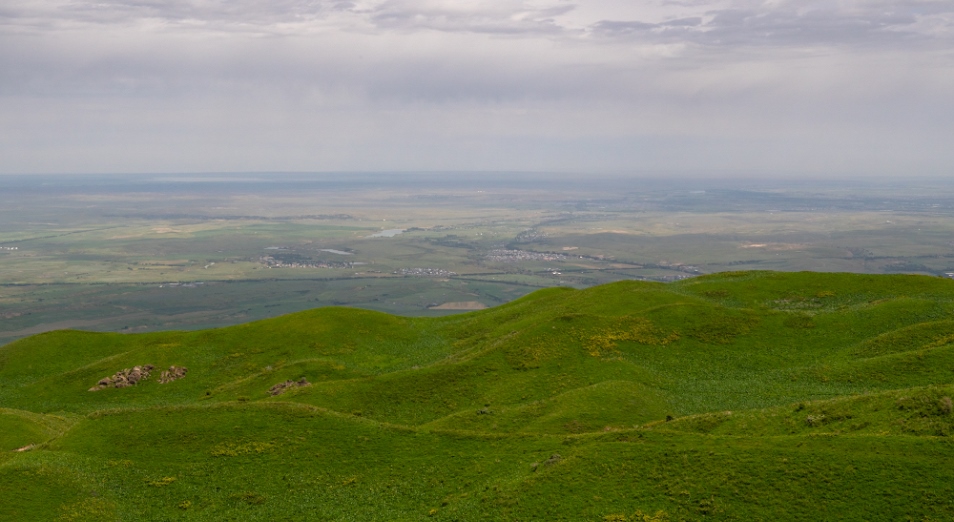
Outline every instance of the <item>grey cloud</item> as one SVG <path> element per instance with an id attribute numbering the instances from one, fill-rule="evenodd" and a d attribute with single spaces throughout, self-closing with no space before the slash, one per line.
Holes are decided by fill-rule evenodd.
<path id="1" fill-rule="evenodd" d="M 692 27 L 699 26 L 702 22 L 704 20 L 700 17 L 691 17 L 687 18 L 683 18 L 667 21 L 659 24 L 663 26 L 680 27 Z"/>
<path id="2" fill-rule="evenodd" d="M 489 2 L 479 8 L 473 9 L 460 9 L 423 5 L 419 2 L 404 0 L 391 0 L 374 9 L 369 13 L 371 21 L 380 27 L 392 29 L 413 30 L 427 29 L 451 32 L 464 32 L 510 34 L 560 33 L 566 30 L 555 22 L 554 17 L 564 14 L 575 8 L 570 4 L 545 8 L 533 8 L 522 3 L 504 2 L 496 4 Z"/>
<path id="3" fill-rule="evenodd" d="M 161 51 L 151 45 L 119 46 L 107 50 L 64 52 L 61 48 L 34 49 L 30 55 L 0 53 L 0 95 L 174 97 L 203 93 L 228 96 L 247 91 L 268 91 L 279 97 L 357 97 L 373 103 L 413 103 L 440 104 L 465 101 L 501 103 L 514 100 L 577 98 L 587 96 L 602 85 L 621 86 L 620 82 L 604 82 L 607 71 L 564 67 L 518 47 L 502 57 L 506 42 L 499 43 L 500 52 L 443 53 L 410 49 L 382 56 L 382 49 L 350 49 L 346 41 L 333 39 L 319 40 L 260 39 L 252 42 L 206 43 L 195 48 L 188 42 L 167 42 Z"/>
<path id="4" fill-rule="evenodd" d="M 305 16 L 313 16 L 324 12 L 333 7 L 333 2 L 310 0 L 272 0 L 266 3 L 254 0 L 213 0 L 200 2 L 193 0 L 107 0 L 94 3 L 77 3 L 69 4 L 65 11 L 81 16 L 85 15 L 89 20 L 98 20 L 100 16 L 104 16 L 103 21 L 110 21 L 109 13 L 116 13 L 117 17 L 151 18 L 172 21 L 194 20 L 199 21 L 230 21 L 257 24 L 268 24 L 295 20 Z"/>
<path id="5" fill-rule="evenodd" d="M 606 18 L 585 28 L 573 26 L 564 16 L 577 6 L 568 2 L 533 4 L 520 0 L 468 3 L 410 0 L 384 0 L 377 3 L 360 4 L 339 0 L 104 0 L 96 2 L 59 0 L 16 0 L 0 9 L 0 21 L 10 25 L 48 24 L 57 21 L 118 25 L 139 21 L 156 20 L 191 31 L 215 30 L 272 32 L 290 35 L 307 28 L 339 14 L 351 22 L 330 22 L 336 30 L 438 31 L 442 32 L 537 36 L 573 40 L 586 34 L 603 40 L 628 39 L 650 43 L 684 43 L 702 46 L 889 45 L 954 40 L 954 2 L 925 0 L 886 0 L 832 3 L 791 0 L 770 4 L 755 0 L 731 0 L 725 8 L 711 9 L 708 2 L 662 2 L 666 5 L 678 5 L 684 16 L 660 20 Z"/>
<path id="6" fill-rule="evenodd" d="M 780 9 L 768 11 L 739 10 L 714 11 L 712 20 L 703 27 L 703 32 L 696 34 L 698 42 L 726 45 L 738 44 L 793 45 L 841 44 L 846 43 L 871 44 L 919 36 L 910 29 L 915 20 L 914 16 L 898 13 L 871 12 L 859 14 L 845 13 L 834 10 L 815 10 L 800 12 L 796 9 Z"/>
<path id="7" fill-rule="evenodd" d="M 602 21 L 591 26 L 591 33 L 599 37 L 620 38 L 638 38 L 648 42 L 678 42 L 717 47 L 736 46 L 793 46 L 848 45 L 864 47 L 910 43 L 927 43 L 954 40 L 954 2 L 870 2 L 863 7 L 841 8 L 836 4 L 825 4 L 820 8 L 808 8 L 804 2 L 789 2 L 774 6 L 760 5 L 750 7 L 739 1 L 740 7 L 705 11 L 706 22 L 699 18 L 684 18 L 655 23 L 640 21 Z"/>
<path id="8" fill-rule="evenodd" d="M 36 3 L 21 0 L 15 5 L 0 9 L 0 19 L 26 25 L 29 20 L 62 21 L 117 25 L 139 21 L 156 20 L 195 29 L 216 29 L 239 30 L 245 27 L 258 31 L 280 24 L 304 24 L 325 19 L 332 13 L 350 13 L 354 22 L 381 29 L 411 31 L 427 30 L 500 34 L 554 34 L 567 31 L 553 19 L 574 9 L 574 4 L 564 3 L 540 7 L 518 0 L 479 3 L 475 5 L 404 0 L 391 0 L 360 6 L 354 2 L 337 0 L 105 0 L 97 1 L 42 0 Z"/>
<path id="9" fill-rule="evenodd" d="M 591 30 L 603 36 L 615 37 L 622 36 L 643 35 L 659 28 L 659 24 L 636 21 L 615 21 L 603 20 L 591 26 Z"/>
<path id="10" fill-rule="evenodd" d="M 118 25 L 151 20 L 171 24 L 193 24 L 200 29 L 218 26 L 245 26 L 259 28 L 277 24 L 302 22 L 321 18 L 332 12 L 348 11 L 354 8 L 353 3 L 334 0 L 273 0 L 266 2 L 255 0 L 103 0 L 97 2 L 81 1 L 70 2 L 49 0 L 32 3 L 22 1 L 0 11 L 0 19 L 10 24 L 16 23 L 28 25 L 32 22 L 51 24 L 58 22 Z"/>

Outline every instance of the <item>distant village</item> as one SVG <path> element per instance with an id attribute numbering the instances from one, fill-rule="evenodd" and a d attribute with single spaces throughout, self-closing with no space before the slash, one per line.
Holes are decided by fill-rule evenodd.
<path id="1" fill-rule="evenodd" d="M 0 246 L 0 250 L 13 251 L 19 250 L 18 249 L 18 247 L 4 247 Z"/>
<path id="2" fill-rule="evenodd" d="M 353 268 L 359 266 L 366 265 L 366 262 L 335 262 L 313 261 L 284 261 L 267 255 L 259 257 L 259 261 L 267 268 L 334 268 L 343 269 Z"/>
<path id="3" fill-rule="evenodd" d="M 488 252 L 485 258 L 490 261 L 497 262 L 512 263 L 526 261 L 563 261 L 567 259 L 567 255 L 552 253 L 544 253 L 520 250 L 496 249 Z"/>
<path id="4" fill-rule="evenodd" d="M 443 269 L 431 268 L 402 268 L 391 273 L 393 274 L 406 276 L 429 277 L 449 277 L 458 275 L 457 273 Z"/>

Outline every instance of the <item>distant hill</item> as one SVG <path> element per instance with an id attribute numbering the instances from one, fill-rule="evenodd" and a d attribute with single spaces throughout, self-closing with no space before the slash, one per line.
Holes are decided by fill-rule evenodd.
<path id="1" fill-rule="evenodd" d="M 130 335 L 57 330 L 0 347 L 0 520 L 694 520 L 952 520 L 954 513 L 954 281 L 932 277 L 809 273 L 733 272 L 669 283 L 622 282 L 581 290 L 550 288 L 495 308 L 439 318 L 409 318 L 350 308 L 323 308 L 228 328 Z"/>

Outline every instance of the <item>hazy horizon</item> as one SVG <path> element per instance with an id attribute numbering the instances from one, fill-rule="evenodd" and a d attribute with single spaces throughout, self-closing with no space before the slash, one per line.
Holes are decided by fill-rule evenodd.
<path id="1" fill-rule="evenodd" d="M 766 171 L 701 171 L 695 170 L 615 171 L 481 170 L 330 170 L 326 171 L 204 171 L 128 172 L 0 172 L 0 179 L 8 184 L 13 180 L 20 180 L 30 183 L 40 182 L 47 184 L 72 181 L 83 183 L 96 180 L 122 184 L 133 184 L 146 182 L 226 185 L 231 182 L 239 184 L 256 183 L 280 184 L 285 182 L 338 181 L 402 183 L 451 184 L 472 183 L 490 186 L 527 183 L 550 182 L 561 184 L 624 183 L 638 182 L 671 186 L 688 183 L 701 183 L 713 186 L 743 186 L 757 190 L 759 186 L 767 189 L 805 185 L 816 185 L 821 191 L 835 186 L 857 184 L 871 188 L 896 186 L 907 188 L 929 187 L 954 183 L 954 178 L 942 173 L 914 173 L 902 176 L 869 172 L 847 173 Z M 693 185 L 686 185 L 687 190 L 693 189 Z"/>

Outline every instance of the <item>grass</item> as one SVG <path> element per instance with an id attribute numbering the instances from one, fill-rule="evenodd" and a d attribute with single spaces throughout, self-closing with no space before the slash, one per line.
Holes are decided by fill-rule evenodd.
<path id="1" fill-rule="evenodd" d="M 629 281 L 580 290 L 552 287 L 487 310 L 452 316 L 407 318 L 358 309 L 322 308 L 237 326 L 208 330 L 127 335 L 60 331 L 24 338 L 0 349 L 0 520 L 683 520 L 832 519 L 855 520 L 949 520 L 954 514 L 954 412 L 954 281 L 923 277 L 736 271 L 667 284 Z M 87 392 L 98 380 L 123 369 L 154 364 L 153 376 L 133 387 Z M 184 378 L 162 385 L 157 372 L 173 365 L 190 369 Z M 272 385 L 304 378 L 309 384 L 270 395 Z"/>

